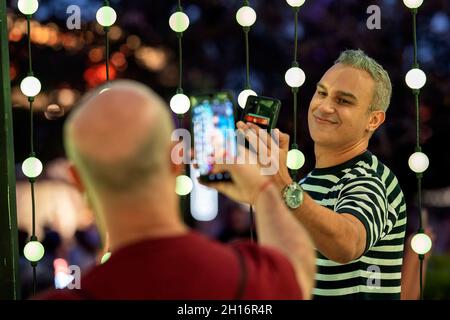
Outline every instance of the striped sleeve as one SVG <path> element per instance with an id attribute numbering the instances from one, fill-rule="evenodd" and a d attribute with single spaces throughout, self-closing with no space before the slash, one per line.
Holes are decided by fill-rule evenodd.
<path id="1" fill-rule="evenodd" d="M 354 171 L 349 173 L 343 187 L 340 192 L 335 207 L 335 212 L 351 214 L 361 221 L 365 228 L 366 232 L 366 246 L 363 255 L 379 240 L 387 223 L 388 217 L 388 203 L 386 193 L 386 189 L 380 179 L 376 176 L 366 172 L 362 176 L 359 170 L 356 175 Z"/>

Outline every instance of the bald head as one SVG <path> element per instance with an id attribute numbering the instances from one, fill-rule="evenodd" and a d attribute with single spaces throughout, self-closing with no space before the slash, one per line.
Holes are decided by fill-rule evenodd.
<path id="1" fill-rule="evenodd" d="M 68 156 L 74 163 L 77 168 L 84 183 L 94 188 L 109 192 L 120 193 L 134 192 L 141 187 L 148 186 L 159 175 L 167 171 L 169 167 L 170 156 L 170 137 L 173 127 L 171 119 L 164 101 L 152 91 L 143 85 L 132 81 L 117 81 L 109 84 L 109 90 L 100 93 L 100 89 L 88 93 L 81 101 L 80 105 L 70 116 L 65 125 L 65 145 Z"/>

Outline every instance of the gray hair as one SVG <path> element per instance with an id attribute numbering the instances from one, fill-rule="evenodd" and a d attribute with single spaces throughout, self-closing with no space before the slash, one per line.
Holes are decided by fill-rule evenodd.
<path id="1" fill-rule="evenodd" d="M 369 107 L 369 111 L 381 110 L 385 111 L 388 109 L 392 92 L 392 85 L 387 71 L 378 63 L 373 59 L 364 53 L 361 49 L 356 50 L 347 50 L 343 51 L 335 62 L 335 64 L 339 63 L 367 71 L 371 76 L 375 83 L 374 94 L 371 103 Z"/>

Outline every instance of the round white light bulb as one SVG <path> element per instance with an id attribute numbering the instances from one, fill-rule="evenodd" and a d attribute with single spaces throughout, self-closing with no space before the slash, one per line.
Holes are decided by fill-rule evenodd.
<path id="1" fill-rule="evenodd" d="M 298 87 L 302 86 L 305 81 L 306 77 L 304 72 L 301 68 L 297 67 L 291 67 L 285 74 L 285 80 L 287 84 L 291 87 Z"/>
<path id="2" fill-rule="evenodd" d="M 192 191 L 193 185 L 191 178 L 185 175 L 181 175 L 176 178 L 176 193 L 181 196 L 184 196 L 188 194 Z"/>
<path id="3" fill-rule="evenodd" d="M 412 68 L 414 69 L 409 70 L 406 75 L 405 77 L 405 81 L 409 88 L 414 89 L 419 89 L 423 87 L 425 85 L 426 81 L 426 77 L 425 73 L 421 70 L 417 68 Z"/>
<path id="4" fill-rule="evenodd" d="M 22 166 L 22 170 L 25 176 L 29 178 L 34 178 L 38 177 L 41 173 L 43 169 L 43 166 L 41 162 L 38 158 L 34 157 L 29 157 L 23 162 Z"/>
<path id="5" fill-rule="evenodd" d="M 111 256 L 111 252 L 107 252 L 102 256 L 101 260 L 101 264 L 103 264 L 107 261 L 108 261 Z"/>
<path id="6" fill-rule="evenodd" d="M 305 0 L 286 0 L 288 4 L 292 7 L 298 7 L 302 6 L 305 2 Z"/>
<path id="7" fill-rule="evenodd" d="M 43 255 L 44 257 L 45 250 L 42 244 L 38 241 L 30 241 L 25 245 L 24 250 L 24 255 L 27 260 L 31 262 L 37 262 L 42 259 Z"/>
<path id="8" fill-rule="evenodd" d="M 18 8 L 20 12 L 26 15 L 30 15 L 34 14 L 37 10 L 39 6 L 39 4 L 37 0 L 19 0 L 18 3 Z"/>
<path id="9" fill-rule="evenodd" d="M 297 170 L 301 168 L 304 165 L 305 161 L 305 157 L 303 153 L 299 150 L 297 149 L 292 149 L 288 151 L 286 164 L 289 169 L 293 170 Z"/>
<path id="10" fill-rule="evenodd" d="M 185 95 L 181 93 L 177 94 L 176 94 L 171 98 L 170 103 L 170 107 L 173 112 L 177 114 L 183 114 L 187 112 L 189 110 L 190 106 L 190 102 L 189 98 Z"/>
<path id="11" fill-rule="evenodd" d="M 179 11 L 172 14 L 169 19 L 169 25 L 172 30 L 176 32 L 183 32 L 188 28 L 189 24 L 190 23 L 189 18 L 185 13 Z"/>
<path id="12" fill-rule="evenodd" d="M 425 254 L 430 251 L 430 250 L 432 246 L 432 242 L 429 236 L 423 233 L 418 233 L 412 238 L 411 242 L 411 246 L 414 252 L 421 255 Z"/>
<path id="13" fill-rule="evenodd" d="M 21 82 L 20 87 L 21 91 L 25 96 L 30 97 L 34 97 L 40 93 L 41 89 L 41 85 L 40 80 L 33 76 L 26 76 Z"/>
<path id="14" fill-rule="evenodd" d="M 257 96 L 256 92 L 250 89 L 246 89 L 242 91 L 241 91 L 239 95 L 238 96 L 238 103 L 241 108 L 244 109 L 248 98 L 250 95 Z"/>
<path id="15" fill-rule="evenodd" d="M 408 164 L 411 170 L 417 173 L 421 173 L 428 169 L 429 163 L 429 159 L 425 153 L 419 152 L 415 152 L 409 157 Z"/>
<path id="16" fill-rule="evenodd" d="M 237 11 L 236 15 L 236 19 L 239 25 L 243 27 L 248 27 L 252 26 L 255 22 L 257 17 L 256 13 L 254 9 L 248 6 L 243 6 Z"/>
<path id="17" fill-rule="evenodd" d="M 112 7 L 108 6 L 104 6 L 99 9 L 98 10 L 96 14 L 96 19 L 99 24 L 104 27 L 109 27 L 114 24 L 117 18 L 117 15 L 115 11 Z"/>
<path id="18" fill-rule="evenodd" d="M 421 6 L 423 2 L 423 0 L 403 0 L 403 2 L 405 5 L 407 7 L 411 9 L 417 8 Z"/>

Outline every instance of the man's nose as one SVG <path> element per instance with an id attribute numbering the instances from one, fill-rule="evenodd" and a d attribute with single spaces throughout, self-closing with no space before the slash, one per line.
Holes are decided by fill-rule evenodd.
<path id="1" fill-rule="evenodd" d="M 328 98 L 321 100 L 318 106 L 319 111 L 320 111 L 323 113 L 333 113 L 335 110 L 333 103 L 330 98 L 326 97 Z"/>

